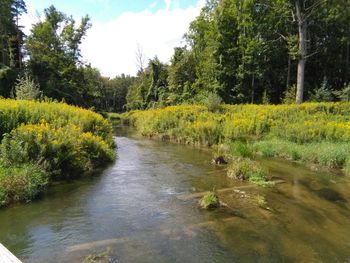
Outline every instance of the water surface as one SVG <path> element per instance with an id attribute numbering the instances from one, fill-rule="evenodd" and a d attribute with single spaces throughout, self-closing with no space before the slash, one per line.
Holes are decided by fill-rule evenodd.
<path id="1" fill-rule="evenodd" d="M 276 160 L 260 160 L 269 170 L 272 177 L 280 183 L 271 189 L 260 188 L 226 178 L 225 166 L 218 167 L 210 164 L 211 153 L 207 150 L 138 138 L 123 129 L 117 129 L 118 159 L 98 175 L 80 180 L 62 183 L 52 186 L 42 199 L 28 204 L 16 205 L 0 211 L 0 241 L 25 262 L 39 263 L 44 262 L 333 262 L 350 262 L 350 179 L 341 175 L 312 171 L 303 166 Z M 192 194 L 214 189 L 232 188 L 237 186 L 241 192 L 230 190 L 220 193 L 220 198 L 228 207 L 214 211 L 203 211 L 198 208 L 198 200 Z M 262 208 L 252 201 L 256 196 L 266 198 L 268 209 Z"/>

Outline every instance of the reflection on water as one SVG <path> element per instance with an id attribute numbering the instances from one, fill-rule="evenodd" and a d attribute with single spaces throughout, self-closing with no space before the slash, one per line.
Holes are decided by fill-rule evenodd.
<path id="1" fill-rule="evenodd" d="M 225 167 L 215 167 L 210 164 L 211 155 L 209 151 L 137 138 L 119 128 L 117 137 L 118 149 L 118 159 L 99 176 L 53 185 L 43 199 L 29 204 L 13 206 L 7 209 L 0 210 L 0 241 L 25 262 L 230 262 L 350 262 L 350 201 L 349 178 L 311 171 L 302 166 L 274 160 L 261 160 L 275 180 L 284 181 L 272 189 L 253 187 L 228 179 L 225 174 Z M 264 196 L 271 210 L 260 208 L 243 198 L 239 198 L 232 190 L 219 193 L 221 200 L 227 204 L 227 208 L 214 211 L 201 211 L 197 206 L 198 199 L 189 194 L 215 189 L 235 187 L 241 187 L 247 196 Z"/>

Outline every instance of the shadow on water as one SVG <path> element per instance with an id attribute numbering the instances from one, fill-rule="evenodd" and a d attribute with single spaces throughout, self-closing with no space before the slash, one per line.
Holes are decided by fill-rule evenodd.
<path id="1" fill-rule="evenodd" d="M 350 234 L 349 179 L 342 176 L 312 171 L 300 165 L 274 160 L 260 160 L 269 170 L 272 178 L 281 182 L 273 188 L 260 188 L 226 178 L 225 168 L 210 165 L 211 155 L 210 151 L 139 138 L 129 129 L 117 128 L 118 159 L 97 176 L 92 176 L 84 179 L 62 183 L 52 186 L 42 199 L 28 204 L 16 205 L 0 211 L 0 241 L 25 262 L 232 262 L 350 262 Z M 212 211 L 203 211 L 198 208 L 198 195 L 214 188 L 219 190 L 219 198 L 227 207 Z M 268 208 L 260 207 L 252 201 L 256 196 L 265 198 Z"/>

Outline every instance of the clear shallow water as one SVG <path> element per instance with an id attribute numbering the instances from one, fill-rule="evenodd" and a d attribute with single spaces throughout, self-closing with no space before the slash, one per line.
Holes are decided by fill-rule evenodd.
<path id="1" fill-rule="evenodd" d="M 302 166 L 274 160 L 261 160 L 274 178 L 284 182 L 271 189 L 252 187 L 226 178 L 225 167 L 215 167 L 210 164 L 211 155 L 209 151 L 133 137 L 122 129 L 117 129 L 118 158 L 115 163 L 96 176 L 76 181 L 58 184 L 52 187 L 42 200 L 23 205 L 16 205 L 0 211 L 0 241 L 25 262 L 223 262 L 350 262 L 350 180 L 345 177 L 312 171 Z M 227 204 L 228 208 L 212 211 L 202 211 L 197 207 L 198 200 L 190 194 L 210 190 L 234 187 L 239 186 L 246 196 L 264 196 L 271 211 L 259 207 L 231 190 L 219 194 L 221 200 Z"/>

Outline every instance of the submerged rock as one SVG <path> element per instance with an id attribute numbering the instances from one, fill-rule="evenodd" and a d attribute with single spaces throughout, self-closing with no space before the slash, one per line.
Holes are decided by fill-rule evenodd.
<path id="1" fill-rule="evenodd" d="M 346 203 L 346 199 L 338 192 L 332 189 L 328 188 L 323 188 L 321 189 L 316 191 L 316 192 L 319 197 L 331 202 L 337 202 Z"/>

